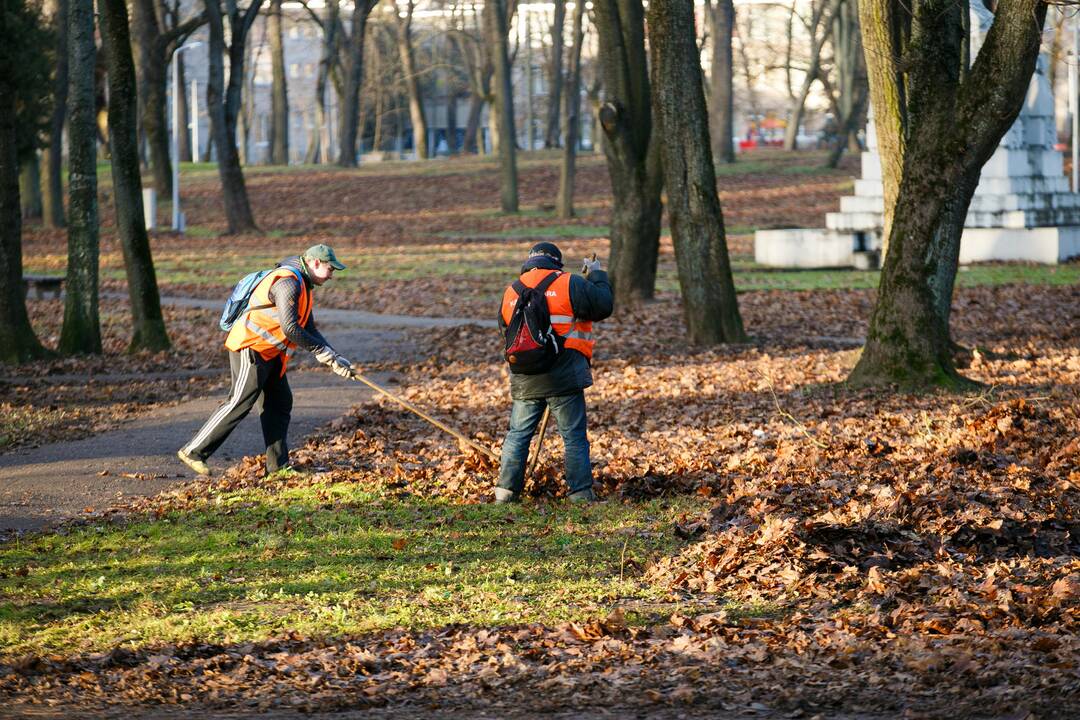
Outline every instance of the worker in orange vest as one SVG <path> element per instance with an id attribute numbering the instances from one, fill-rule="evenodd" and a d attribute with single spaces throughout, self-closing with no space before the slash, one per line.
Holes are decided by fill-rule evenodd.
<path id="1" fill-rule="evenodd" d="M 336 352 L 319 331 L 314 321 L 312 289 L 331 280 L 335 271 L 346 269 L 329 246 L 319 243 L 300 255 L 284 259 L 256 285 L 244 311 L 234 322 L 225 341 L 230 360 L 232 387 L 228 400 L 216 410 L 190 441 L 178 451 L 179 459 L 199 475 L 210 475 L 206 461 L 261 398 L 260 418 L 266 449 L 266 473 L 271 473 L 288 466 L 287 433 L 293 401 L 286 373 L 289 358 L 297 347 L 312 352 L 317 360 L 342 377 L 351 378 L 354 371 L 349 361 Z"/>
<path id="2" fill-rule="evenodd" d="M 495 494 L 497 504 L 520 500 L 530 442 L 546 406 L 554 417 L 564 444 L 566 477 L 571 501 L 595 501 L 588 442 L 584 389 L 592 385 L 591 362 L 594 344 L 592 323 L 609 317 L 613 310 L 613 294 L 607 275 L 596 258 L 584 261 L 583 276 L 563 272 L 562 252 L 554 243 L 542 242 L 534 245 L 520 271 L 519 285 L 534 289 L 543 282 L 552 329 L 558 336 L 560 349 L 550 369 L 538 374 L 510 373 L 510 390 L 513 403 L 509 431 L 503 443 L 499 476 Z M 514 283 L 504 291 L 499 324 L 505 331 L 521 293 Z"/>

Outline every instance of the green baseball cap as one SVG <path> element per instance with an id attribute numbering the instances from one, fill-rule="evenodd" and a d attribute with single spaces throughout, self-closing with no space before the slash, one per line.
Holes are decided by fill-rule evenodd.
<path id="1" fill-rule="evenodd" d="M 304 257 L 311 259 L 315 259 L 329 264 L 336 270 L 344 270 L 346 266 L 338 260 L 332 248 L 325 244 L 318 244 L 311 247 L 304 252 Z"/>

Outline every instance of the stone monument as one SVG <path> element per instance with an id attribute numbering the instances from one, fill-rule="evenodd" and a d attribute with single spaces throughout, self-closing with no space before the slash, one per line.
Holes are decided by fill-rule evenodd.
<path id="1" fill-rule="evenodd" d="M 1062 153 L 1055 149 L 1057 141 L 1052 90 L 1046 75 L 1044 58 L 1039 58 L 1021 113 L 983 169 L 970 205 L 961 241 L 960 264 L 992 260 L 1021 260 L 1052 264 L 1080 254 L 1080 194 L 1071 192 L 1063 170 Z M 880 160 L 872 117 L 868 118 L 866 130 L 867 149 L 861 154 L 861 178 L 855 181 L 855 195 L 841 198 L 841 212 L 827 213 L 825 229 L 762 230 L 755 233 L 755 261 L 763 265 L 801 268 L 853 266 L 863 268 L 876 266 L 881 246 L 884 207 Z M 979 2 L 971 5 L 972 59 L 977 52 L 994 17 Z"/>

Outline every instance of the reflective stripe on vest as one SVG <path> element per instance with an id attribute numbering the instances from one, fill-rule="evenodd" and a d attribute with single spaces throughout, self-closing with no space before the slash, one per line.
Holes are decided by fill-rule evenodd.
<path id="1" fill-rule="evenodd" d="M 552 328 L 565 339 L 565 346 L 580 352 L 587 358 L 592 358 L 594 344 L 591 322 L 574 318 L 570 297 L 570 273 L 560 273 L 559 277 L 548 288 L 546 292 Z M 505 289 L 501 311 L 504 322 L 508 324 L 518 297 L 512 285 Z M 521 282 L 528 287 L 535 287 L 554 270 L 536 268 L 520 275 Z"/>
<path id="2" fill-rule="evenodd" d="M 281 325 L 279 315 L 269 296 L 273 282 L 286 277 L 296 278 L 295 272 L 286 268 L 277 268 L 260 281 L 252 293 L 248 306 L 242 315 L 243 321 L 235 323 L 226 339 L 225 346 L 234 352 L 250 347 L 266 361 L 282 356 L 282 375 L 296 346 L 286 337 Z M 312 307 L 311 294 L 305 283 L 301 281 L 301 290 L 298 302 L 298 318 L 300 326 L 305 326 L 310 318 Z"/>

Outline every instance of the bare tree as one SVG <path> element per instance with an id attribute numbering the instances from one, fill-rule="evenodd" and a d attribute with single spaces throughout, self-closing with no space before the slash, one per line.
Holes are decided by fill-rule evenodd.
<path id="1" fill-rule="evenodd" d="M 648 67 L 645 49 L 644 12 L 641 0 L 594 0 L 593 10 L 599 39 L 599 59 L 605 98 L 600 110 L 600 121 L 605 137 L 604 147 L 614 198 L 611 225 L 611 276 L 617 307 L 625 309 L 654 296 L 662 205 L 660 199 L 662 183 L 659 148 L 654 139 Z"/>
<path id="2" fill-rule="evenodd" d="M 560 137 L 560 126 L 561 100 L 564 80 L 563 75 L 564 32 L 566 8 L 566 0 L 555 0 L 554 5 L 553 21 L 550 29 L 551 39 L 551 45 L 548 66 L 548 97 L 546 129 L 544 147 L 549 148 L 559 147 Z"/>
<path id="3" fill-rule="evenodd" d="M 211 121 L 211 131 L 218 154 L 218 167 L 222 188 L 229 234 L 258 230 L 252 214 L 236 145 L 236 130 L 237 116 L 240 110 L 244 80 L 244 66 L 246 38 L 264 0 L 253 0 L 245 11 L 240 10 L 235 0 L 225 0 L 225 14 L 217 0 L 204 0 L 209 27 L 209 74 L 207 86 L 207 105 Z M 224 36 L 224 17 L 228 17 L 231 31 L 230 41 L 226 47 Z M 224 58 L 227 46 L 230 61 L 228 85 L 225 84 Z"/>
<path id="4" fill-rule="evenodd" d="M 574 214 L 573 205 L 576 155 L 579 138 L 580 116 L 581 55 L 584 38 L 583 20 L 585 3 L 581 0 L 576 0 L 572 28 L 572 44 L 569 69 L 567 81 L 565 106 L 566 110 L 566 133 L 560 173 L 560 182 L 556 205 L 558 216 L 562 218 L 571 218 Z"/>
<path id="5" fill-rule="evenodd" d="M 807 27 L 811 43 L 810 61 L 803 80 L 800 91 L 794 99 L 789 115 L 789 120 L 785 130 L 784 149 L 790 151 L 796 149 L 797 134 L 801 125 L 807 97 L 814 82 L 820 78 L 822 50 L 829 38 L 833 28 L 833 19 L 844 0 L 820 0 L 814 7 L 812 15 Z"/>
<path id="6" fill-rule="evenodd" d="M 662 156 L 669 217 L 676 256 L 685 319 L 690 342 L 707 345 L 728 342 L 742 342 L 746 339 L 736 300 L 711 152 L 700 59 L 694 36 L 694 0 L 651 0 L 648 12 L 652 66 L 652 89 Z"/>
<path id="7" fill-rule="evenodd" d="M 181 20 L 180 0 L 174 0 L 170 6 L 166 0 L 132 0 L 133 14 L 134 44 L 142 129 L 146 136 L 155 188 L 160 196 L 167 197 L 172 194 L 172 170 L 170 154 L 170 143 L 166 118 L 168 71 L 169 63 L 176 49 L 205 22 L 205 14 L 200 14 Z"/>
<path id="8" fill-rule="evenodd" d="M 270 47 L 272 83 L 271 88 L 271 112 L 269 132 L 270 163 L 276 165 L 287 165 L 289 161 L 289 118 L 288 91 L 283 36 L 282 0 L 270 0 L 267 28 Z"/>
<path id="9" fill-rule="evenodd" d="M 52 5 L 51 21 L 55 31 L 55 66 L 53 78 L 52 111 L 48 131 L 48 144 L 43 154 L 45 169 L 45 189 L 43 195 L 43 220 L 46 227 L 61 228 L 65 225 L 62 170 L 63 134 L 66 118 L 68 82 L 67 18 L 69 0 L 56 0 Z"/>
<path id="10" fill-rule="evenodd" d="M 68 259 L 66 279 L 64 316 L 58 349 L 62 354 L 100 353 L 102 348 L 98 304 L 99 218 L 97 199 L 95 96 L 94 76 L 96 51 L 94 37 L 94 0 L 70 0 L 68 17 L 69 65 L 69 190 Z"/>
<path id="11" fill-rule="evenodd" d="M 514 213 L 518 211 L 518 193 L 512 83 L 511 85 L 511 66 L 507 44 L 510 16 L 506 0 L 492 0 L 484 5 L 485 35 L 489 50 L 492 54 L 496 80 L 495 89 L 499 156 L 500 160 L 501 208 L 503 212 Z"/>
<path id="12" fill-rule="evenodd" d="M 712 32 L 711 84 L 712 88 L 710 109 L 711 133 L 714 157 L 720 162 L 729 163 L 735 162 L 734 139 L 734 91 L 733 36 L 735 24 L 735 12 L 733 0 L 715 0 L 711 8 L 709 16 Z"/>
<path id="13" fill-rule="evenodd" d="M 491 81 L 494 71 L 492 54 L 485 45 L 483 31 L 479 23 L 480 14 L 473 3 L 469 16 L 472 20 L 472 27 L 466 20 L 465 6 L 460 6 L 460 12 L 452 15 L 450 37 L 457 49 L 469 89 L 470 103 L 463 140 L 463 148 L 465 152 L 475 153 L 482 149 L 483 144 L 478 142 L 480 120 L 485 104 L 492 103 L 494 99 Z"/>
<path id="14" fill-rule="evenodd" d="M 883 177 L 887 249 L 876 302 L 871 315 L 866 344 L 848 381 L 857 385 L 918 387 L 967 385 L 953 366 L 949 316 L 964 220 L 982 168 L 1020 112 L 1036 62 L 1047 5 L 1040 0 L 1002 2 L 970 71 L 966 66 L 966 5 L 945 0 L 862 0 L 860 18 Z"/>
<path id="15" fill-rule="evenodd" d="M 40 344 L 29 321 L 24 295 L 21 235 L 22 225 L 19 184 L 19 161 L 36 152 L 40 134 L 49 124 L 51 110 L 49 94 L 52 89 L 49 57 L 40 49 L 50 46 L 54 38 L 48 27 L 49 22 L 27 3 L 16 3 L 4 9 L 3 24 L 5 37 L 0 46 L 0 362 L 13 364 L 45 356 L 47 352 Z"/>
<path id="16" fill-rule="evenodd" d="M 398 9 L 395 0 L 386 0 L 392 8 L 397 31 L 396 38 L 405 85 L 408 96 L 410 120 L 412 125 L 413 141 L 417 159 L 429 158 L 427 131 L 427 123 L 424 110 L 424 105 L 415 58 L 412 35 L 412 23 L 415 6 L 414 0 L 407 0 L 404 13 Z"/>
<path id="17" fill-rule="evenodd" d="M 143 214 L 142 190 L 137 145 L 137 122 L 136 83 L 125 0 L 99 0 L 101 33 L 108 71 L 109 101 L 108 109 L 112 172 L 117 225 L 124 257 L 129 297 L 133 320 L 133 336 L 128 351 L 160 351 L 168 349 L 170 345 L 162 314 L 152 255 Z"/>
<path id="18" fill-rule="evenodd" d="M 343 167 L 355 167 L 357 163 L 357 141 L 359 129 L 360 91 L 364 75 L 365 38 L 368 17 L 379 0 L 355 0 L 354 4 L 350 30 L 346 31 L 342 28 L 342 42 L 344 50 L 344 89 L 339 128 L 340 146 L 338 164 Z M 410 3 L 410 20 L 412 8 Z"/>

